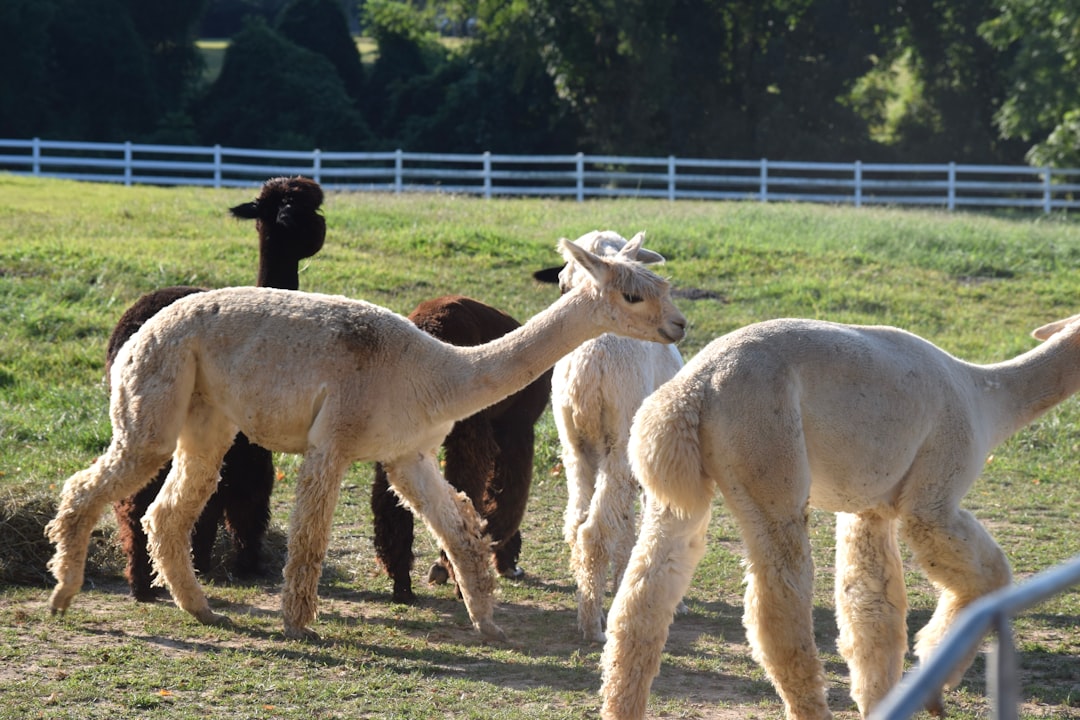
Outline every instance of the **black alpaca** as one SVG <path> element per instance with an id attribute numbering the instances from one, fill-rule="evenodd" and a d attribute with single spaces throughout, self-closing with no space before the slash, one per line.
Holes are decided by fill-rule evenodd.
<path id="1" fill-rule="evenodd" d="M 261 547 L 270 519 L 270 498 L 275 478 L 271 453 L 239 434 L 224 459 L 218 489 L 205 508 L 192 533 L 193 558 L 196 569 L 205 574 L 212 568 L 211 555 L 219 524 L 223 518 L 235 549 L 234 573 L 245 578 L 261 573 Z M 234 217 L 255 220 L 259 239 L 258 286 L 298 290 L 299 262 L 319 252 L 325 239 L 325 220 L 319 212 L 324 197 L 321 187 L 310 179 L 281 177 L 265 181 L 258 199 L 230 208 Z M 166 464 L 152 481 L 140 491 L 113 504 L 121 546 L 127 560 L 125 573 L 133 596 L 141 602 L 155 599 L 146 535 L 140 521 L 162 486 L 171 464 Z M 179 298 L 205 290 L 197 287 L 180 286 L 160 289 L 142 296 L 124 313 L 110 337 L 107 349 L 107 374 L 119 349 L 150 317 Z"/>
<path id="2" fill-rule="evenodd" d="M 443 442 L 446 480 L 452 485 L 467 494 L 483 519 L 492 542 L 493 559 L 498 573 L 509 578 L 523 574 L 517 565 L 522 543 L 519 527 L 526 508 L 532 476 L 534 452 L 534 425 L 550 399 L 551 370 L 520 391 L 484 410 L 456 423 Z M 410 603 L 415 600 L 410 574 L 413 564 L 414 519 L 410 510 L 401 506 L 381 465 L 376 464 L 371 503 L 374 522 L 374 543 L 377 556 L 393 582 L 392 598 L 395 602 Z M 448 343 L 463 346 L 479 345 L 499 337 L 521 326 L 514 318 L 481 302 L 462 296 L 445 296 L 421 303 L 408 317 L 420 329 Z M 431 569 L 431 580 L 442 581 L 452 576 L 445 553 Z"/>

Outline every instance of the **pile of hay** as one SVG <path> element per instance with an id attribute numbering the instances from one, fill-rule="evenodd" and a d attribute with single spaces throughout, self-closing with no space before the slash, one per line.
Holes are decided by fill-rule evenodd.
<path id="1" fill-rule="evenodd" d="M 0 584 L 27 585 L 49 587 L 55 582 L 45 566 L 53 553 L 53 547 L 44 534 L 45 525 L 54 517 L 57 507 L 57 498 L 52 492 L 18 493 L 9 488 L 0 492 Z M 124 564 L 112 528 L 103 527 L 95 530 L 89 551 L 86 569 L 87 575 L 120 575 Z"/>

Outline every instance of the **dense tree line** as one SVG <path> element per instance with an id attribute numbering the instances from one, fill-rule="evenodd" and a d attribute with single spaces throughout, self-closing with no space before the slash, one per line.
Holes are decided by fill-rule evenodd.
<path id="1" fill-rule="evenodd" d="M 584 151 L 621 154 L 832 160 L 1022 162 L 1080 166 L 1080 15 L 1067 0 L 660 0 L 343 0 L 5 0 L 0 6 L 0 54 L 10 72 L 0 75 L 0 136 L 297 148 L 535 153 Z M 208 84 L 196 38 L 227 36 L 230 41 L 220 73 Z M 359 30 L 377 42 L 377 60 L 363 65 L 352 36 Z M 449 29 L 469 37 L 455 44 L 441 41 L 438 33 Z"/>

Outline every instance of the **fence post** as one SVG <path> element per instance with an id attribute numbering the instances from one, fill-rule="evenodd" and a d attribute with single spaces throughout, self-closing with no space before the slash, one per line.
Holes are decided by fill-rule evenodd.
<path id="1" fill-rule="evenodd" d="M 584 198 L 584 156 L 582 152 L 578 152 L 576 156 L 576 198 L 578 202 L 582 202 Z"/>
<path id="2" fill-rule="evenodd" d="M 222 180 L 222 149 L 220 144 L 214 144 L 213 169 L 213 174 L 214 188 L 219 189 L 221 188 Z"/>
<path id="3" fill-rule="evenodd" d="M 399 195 L 402 191 L 403 181 L 403 152 L 400 148 L 395 151 L 395 164 L 394 187 L 394 192 Z"/>
<path id="4" fill-rule="evenodd" d="M 861 207 L 862 193 L 862 166 L 861 161 L 857 160 L 854 164 L 854 206 L 857 208 Z"/>
<path id="5" fill-rule="evenodd" d="M 317 183 L 321 183 L 321 153 L 320 149 L 316 148 L 313 151 L 313 168 L 312 166 L 313 180 Z"/>
<path id="6" fill-rule="evenodd" d="M 760 183 L 759 200 L 762 202 L 767 202 L 768 196 L 768 177 L 767 166 L 768 162 L 766 158 L 762 158 L 760 165 Z"/>
<path id="7" fill-rule="evenodd" d="M 132 176 L 133 172 L 132 163 L 133 157 L 131 141 L 126 141 L 124 145 L 124 185 L 130 187 L 132 184 Z"/>
<path id="8" fill-rule="evenodd" d="M 947 193 L 947 209 L 952 212 L 955 208 L 956 196 L 956 166 L 955 162 L 950 162 L 948 168 L 948 180 L 947 184 L 948 188 Z"/>
<path id="9" fill-rule="evenodd" d="M 668 197 L 669 201 L 674 201 L 676 198 L 676 163 L 674 155 L 669 155 L 668 160 Z"/>
<path id="10" fill-rule="evenodd" d="M 32 172 L 35 176 L 40 175 L 41 169 L 41 143 L 40 138 L 34 136 L 32 143 L 32 157 L 33 159 Z"/>
<path id="11" fill-rule="evenodd" d="M 1044 213 L 1049 215 L 1052 211 L 1051 170 L 1050 166 L 1044 166 Z"/>
<path id="12" fill-rule="evenodd" d="M 490 151 L 485 151 L 483 154 L 483 186 L 484 190 L 483 195 L 485 199 L 490 199 L 491 195 L 492 182 L 491 181 L 491 155 Z"/>

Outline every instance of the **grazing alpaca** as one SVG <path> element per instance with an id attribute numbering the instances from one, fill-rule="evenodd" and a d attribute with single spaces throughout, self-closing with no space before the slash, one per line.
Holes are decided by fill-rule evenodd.
<path id="1" fill-rule="evenodd" d="M 815 648 L 812 617 L 813 570 L 807 528 L 809 505 L 838 514 L 835 594 L 840 650 L 850 668 L 852 694 L 864 718 L 900 679 L 907 644 L 906 595 L 897 531 L 941 595 L 934 615 L 917 636 L 915 654 L 925 662 L 959 612 L 974 600 L 1011 582 L 1011 570 L 1003 553 L 977 519 L 958 506 L 995 446 L 1080 388 L 1080 316 L 1038 329 L 1034 336 L 1050 341 L 1007 362 L 981 366 L 961 361 L 914 335 L 893 328 L 848 326 L 808 320 L 778 320 L 752 325 L 715 340 L 643 404 L 634 422 L 630 447 L 632 464 L 651 500 L 630 563 L 612 606 L 603 658 L 603 718 L 642 718 L 674 609 L 702 556 L 713 494 L 717 487 L 739 524 L 748 554 L 744 622 L 755 659 L 764 666 L 792 720 L 831 718 L 826 701 L 824 671 Z M 955 686 L 972 658 L 949 681 Z"/>
<path id="2" fill-rule="evenodd" d="M 577 584 L 578 624 L 587 642 L 603 642 L 603 604 L 609 566 L 612 570 L 613 586 L 617 587 L 628 562 L 635 537 L 635 503 L 639 488 L 630 468 L 627 447 L 632 419 L 642 401 L 683 366 L 682 358 L 675 346 L 606 334 L 586 342 L 556 363 L 552 380 L 552 410 L 559 435 L 568 488 L 568 499 L 564 520 L 564 536 L 571 550 L 571 565 Z M 612 231 L 596 231 L 583 236 L 574 243 L 597 255 L 616 255 L 628 241 Z M 565 293 L 582 279 L 574 266 L 568 265 L 560 274 L 560 288 Z M 661 255 L 642 249 L 637 260 L 649 263 L 663 262 Z M 642 242 L 643 232 L 633 241 Z"/>
<path id="3" fill-rule="evenodd" d="M 224 459 L 219 486 L 197 522 L 191 536 L 195 567 L 202 573 L 210 572 L 212 552 L 219 522 L 224 519 L 235 549 L 234 573 L 242 577 L 257 575 L 261 571 L 260 551 L 270 518 L 270 498 L 275 478 L 271 452 L 250 443 L 244 435 L 239 433 Z M 324 197 L 320 186 L 311 179 L 279 177 L 265 182 L 257 199 L 230 209 L 236 218 L 255 219 L 259 239 L 258 286 L 298 290 L 299 261 L 317 254 L 325 239 L 325 219 L 318 213 Z M 165 482 L 170 465 L 166 464 L 148 486 L 113 504 L 121 546 L 127 560 L 125 573 L 134 599 L 141 601 L 155 600 L 146 534 L 140 521 Z M 205 290 L 197 287 L 178 286 L 160 289 L 143 295 L 123 314 L 108 341 L 106 371 L 108 375 L 121 346 L 154 314 L 182 297 Z"/>
<path id="4" fill-rule="evenodd" d="M 121 350 L 114 365 L 110 412 L 114 434 L 109 448 L 91 466 L 66 480 L 56 517 L 48 524 L 47 535 L 58 547 L 48 566 L 58 581 L 49 601 L 53 612 L 64 612 L 82 585 L 89 536 L 106 503 L 137 490 L 173 455 L 173 467 L 161 492 L 144 517 L 154 564 L 178 605 L 206 624 L 226 621 L 211 610 L 191 565 L 188 537 L 193 524 L 216 484 L 220 462 L 238 429 L 264 448 L 303 455 L 290 531 L 282 597 L 285 632 L 289 637 L 313 637 L 318 583 L 342 476 L 354 461 L 382 461 L 394 490 L 426 523 L 450 558 L 472 624 L 486 637 L 505 637 L 493 620 L 494 577 L 486 560 L 490 552 L 474 507 L 464 493 L 454 493 L 437 468 L 436 451 L 455 421 L 473 414 L 533 382 L 565 354 L 586 340 L 612 330 L 642 339 L 675 342 L 684 336 L 685 318 L 672 303 L 668 283 L 634 260 L 639 246 L 631 242 L 616 258 L 600 258 L 562 239 L 563 258 L 581 265 L 591 277 L 517 330 L 480 346 L 458 347 L 438 341 L 401 316 L 374 305 L 344 298 L 259 288 L 231 288 L 186 296 L 152 317 Z"/>
<path id="5" fill-rule="evenodd" d="M 453 488 L 465 492 L 478 511 L 492 544 L 491 551 L 497 573 L 506 577 L 518 577 L 523 573 L 517 565 L 522 543 L 519 527 L 526 509 L 533 468 L 535 423 L 547 405 L 551 384 L 550 370 L 520 391 L 456 423 L 443 442 L 444 476 Z M 395 602 L 408 603 L 415 601 L 410 574 L 413 563 L 414 517 L 391 489 L 385 469 L 377 462 L 371 498 L 376 555 L 393 582 L 392 598 Z M 408 317 L 417 327 L 445 342 L 461 346 L 473 346 L 499 338 L 521 326 L 513 317 L 476 300 L 461 296 L 446 296 L 420 303 Z M 442 582 L 450 576 L 451 567 L 444 554 L 430 570 L 429 579 Z"/>

